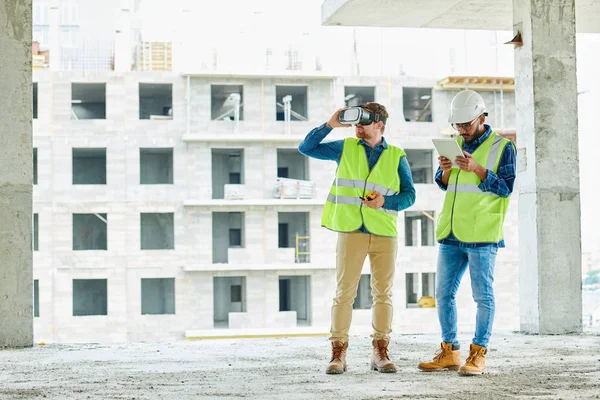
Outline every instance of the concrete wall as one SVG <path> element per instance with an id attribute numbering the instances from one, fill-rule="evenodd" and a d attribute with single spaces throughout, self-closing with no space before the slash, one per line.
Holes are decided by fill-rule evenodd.
<path id="1" fill-rule="evenodd" d="M 0 123 L 2 127 L 0 151 L 0 197 L 4 205 L 0 208 L 0 251 L 2 261 L 0 278 L 0 346 L 19 347 L 31 346 L 33 342 L 33 330 L 32 317 L 33 313 L 32 246 L 32 102 L 31 55 L 31 0 L 0 2 L 0 70 L 2 74 L 0 81 L 0 93 L 4 94 L 0 100 Z"/>

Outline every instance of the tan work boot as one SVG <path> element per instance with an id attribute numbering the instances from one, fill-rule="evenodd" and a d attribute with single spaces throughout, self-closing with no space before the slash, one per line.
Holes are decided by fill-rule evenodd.
<path id="1" fill-rule="evenodd" d="M 332 357 L 326 369 L 326 374 L 343 374 L 346 370 L 346 353 L 348 346 L 348 342 L 344 343 L 337 341 L 332 341 Z"/>
<path id="2" fill-rule="evenodd" d="M 418 365 L 418 369 L 425 372 L 429 372 L 446 371 L 450 370 L 455 371 L 459 369 L 460 365 L 460 350 L 453 350 L 453 345 L 450 343 L 441 342 L 441 349 L 436 352 L 436 354 L 431 362 L 423 362 Z"/>
<path id="3" fill-rule="evenodd" d="M 385 339 L 373 340 L 373 355 L 371 361 L 371 369 L 377 371 L 381 373 L 396 373 L 396 367 L 390 360 L 388 356 L 388 348 L 389 340 Z"/>
<path id="4" fill-rule="evenodd" d="M 464 365 L 459 368 L 459 374 L 465 376 L 475 375 L 479 375 L 483 374 L 486 368 L 485 361 L 485 355 L 487 348 L 473 344 L 471 344 L 470 349 L 470 353 Z"/>

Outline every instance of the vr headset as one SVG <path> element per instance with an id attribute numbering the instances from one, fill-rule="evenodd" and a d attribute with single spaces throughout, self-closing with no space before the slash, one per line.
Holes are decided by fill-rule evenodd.
<path id="1" fill-rule="evenodd" d="M 338 118 L 339 122 L 343 124 L 350 125 L 369 125 L 374 122 L 382 121 L 385 125 L 387 119 L 378 114 L 375 114 L 358 106 L 356 107 L 350 107 L 341 111 Z"/>

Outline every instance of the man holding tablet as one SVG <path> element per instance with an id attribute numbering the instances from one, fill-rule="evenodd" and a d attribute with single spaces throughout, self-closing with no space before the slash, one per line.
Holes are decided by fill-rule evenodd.
<path id="1" fill-rule="evenodd" d="M 335 179 L 330 189 L 322 216 L 322 226 L 338 233 L 336 256 L 336 292 L 331 311 L 331 335 L 332 355 L 326 370 L 327 374 L 340 374 L 346 371 L 346 353 L 354 303 L 365 258 L 369 255 L 371 267 L 373 346 L 371 369 L 385 373 L 396 372 L 396 367 L 390 360 L 388 354 L 389 336 L 391 332 L 393 308 L 392 295 L 397 249 L 397 222 L 398 212 L 411 206 L 415 200 L 415 192 L 410 169 L 404 152 L 401 148 L 388 144 L 383 136 L 388 116 L 386 108 L 380 104 L 372 102 L 356 107 L 340 109 L 332 115 L 328 122 L 312 130 L 298 147 L 302 154 L 318 159 L 335 161 L 338 165 Z M 356 137 L 321 143 L 333 128 L 342 128 L 356 125 Z"/>
<path id="2" fill-rule="evenodd" d="M 460 375 L 481 375 L 485 369 L 485 357 L 492 330 L 495 307 L 493 288 L 493 273 L 498 248 L 504 247 L 503 225 L 516 175 L 516 151 L 513 143 L 494 132 L 489 125 L 484 124 L 487 113 L 482 96 L 471 90 L 462 90 L 452 100 L 449 122 L 460 135 L 456 140 L 464 155 L 451 160 L 443 156 L 439 157 L 439 166 L 436 176 L 436 183 L 446 193 L 442 211 L 437 221 L 436 238 L 440 244 L 438 257 L 436 291 L 438 316 L 442 333 L 441 347 L 431 362 L 422 362 L 417 367 L 422 371 L 458 370 Z M 469 266 L 473 298 L 477 304 L 475 333 L 466 362 L 461 367 L 460 346 L 457 337 L 457 313 L 455 300 L 461 278 Z"/>

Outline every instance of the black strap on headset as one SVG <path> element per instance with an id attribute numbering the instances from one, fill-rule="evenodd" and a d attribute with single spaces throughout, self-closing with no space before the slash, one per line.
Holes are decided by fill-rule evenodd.
<path id="1" fill-rule="evenodd" d="M 386 122 L 386 120 L 388 119 L 378 114 L 374 114 L 374 121 L 377 122 L 382 121 L 385 126 Z"/>
<path id="2" fill-rule="evenodd" d="M 382 121 L 385 126 L 387 119 L 379 114 L 374 113 L 366 108 L 366 104 L 362 104 L 357 106 L 368 111 L 374 115 L 374 122 L 377 122 Z"/>

